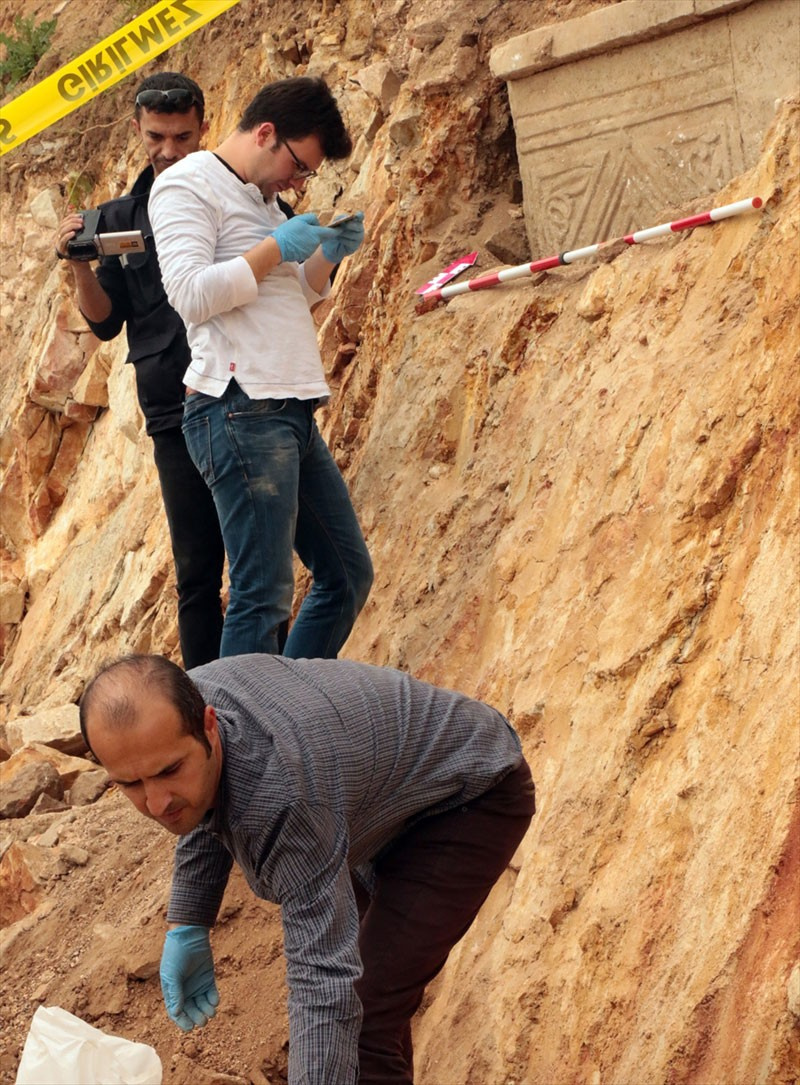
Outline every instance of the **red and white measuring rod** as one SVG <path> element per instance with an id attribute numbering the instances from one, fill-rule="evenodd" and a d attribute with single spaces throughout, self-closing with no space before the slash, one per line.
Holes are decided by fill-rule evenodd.
<path id="1" fill-rule="evenodd" d="M 425 295 L 425 303 L 445 300 L 456 295 L 487 288 L 515 279 L 532 275 L 537 272 L 568 264 L 585 257 L 596 254 L 600 249 L 622 241 L 632 245 L 683 230 L 711 223 L 762 207 L 763 200 L 759 197 L 753 197 L 719 207 L 703 213 L 635 232 L 613 240 L 599 243 L 559 254 L 529 263 L 499 270 L 463 283 L 446 286 Z"/>

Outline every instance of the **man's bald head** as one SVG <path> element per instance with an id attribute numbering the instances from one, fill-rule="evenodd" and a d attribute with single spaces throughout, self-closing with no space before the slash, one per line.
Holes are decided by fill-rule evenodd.
<path id="1" fill-rule="evenodd" d="M 80 727 L 86 745 L 93 752 L 89 734 L 93 721 L 101 720 L 106 727 L 123 729 L 133 727 L 140 717 L 143 699 L 155 695 L 162 697 L 175 708 L 183 723 L 185 732 L 196 738 L 204 747 L 209 748 L 204 728 L 205 703 L 198 689 L 184 671 L 165 657 L 157 655 L 129 655 L 107 665 L 98 672 L 85 689 L 80 701 Z"/>

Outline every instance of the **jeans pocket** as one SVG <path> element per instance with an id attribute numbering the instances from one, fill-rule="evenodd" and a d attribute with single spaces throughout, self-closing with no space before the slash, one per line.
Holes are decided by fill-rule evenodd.
<path id="1" fill-rule="evenodd" d="M 232 419 L 254 417 L 266 417 L 284 413 L 287 406 L 287 399 L 250 399 L 243 395 L 230 402 L 226 417 Z"/>
<path id="2" fill-rule="evenodd" d="M 207 485 L 211 488 L 215 479 L 210 422 L 207 417 L 184 419 L 182 427 L 185 443 L 191 459 Z"/>

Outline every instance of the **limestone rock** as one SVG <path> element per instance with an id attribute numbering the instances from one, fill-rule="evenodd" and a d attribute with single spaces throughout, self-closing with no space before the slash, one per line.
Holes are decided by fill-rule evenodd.
<path id="1" fill-rule="evenodd" d="M 68 397 L 65 403 L 63 411 L 63 419 L 81 423 L 88 423 L 94 421 L 98 414 L 98 407 L 86 404 L 78 401 L 71 397 Z"/>
<path id="2" fill-rule="evenodd" d="M 14 842 L 0 860 L 0 928 L 8 926 L 34 911 L 45 897 L 47 884 L 51 879 L 60 875 L 66 869 L 58 856 L 48 849 L 41 849 L 35 845 L 23 842 Z"/>
<path id="3" fill-rule="evenodd" d="M 70 704 L 41 711 L 30 716 L 18 717 L 6 725 L 7 736 L 13 750 L 18 750 L 25 745 L 40 744 L 51 747 L 55 750 L 68 755 L 78 756 L 88 751 L 80 733 L 79 710 L 76 704 Z"/>
<path id="4" fill-rule="evenodd" d="M 24 613 L 26 593 L 24 582 L 4 580 L 0 585 L 0 624 L 18 624 L 21 620 Z"/>
<path id="5" fill-rule="evenodd" d="M 602 265 L 592 275 L 578 301 L 576 308 L 577 313 L 586 320 L 592 321 L 613 310 L 613 297 L 616 278 L 616 273 L 611 265 Z"/>
<path id="6" fill-rule="evenodd" d="M 67 394 L 87 365 L 86 346 L 82 340 L 83 332 L 75 330 L 75 324 L 86 326 L 83 319 L 75 316 L 73 308 L 67 302 L 58 310 L 55 322 L 51 326 L 35 371 L 30 393 L 32 401 L 52 410 L 61 410 Z"/>
<path id="7" fill-rule="evenodd" d="M 132 951 L 127 955 L 124 961 L 124 968 L 127 975 L 136 980 L 146 980 L 158 975 L 163 944 L 163 939 L 160 933 L 153 944 L 140 950 Z"/>
<path id="8" fill-rule="evenodd" d="M 55 231 L 63 216 L 60 211 L 60 193 L 57 186 L 53 185 L 44 189 L 35 196 L 30 204 L 30 211 L 35 223 L 50 230 Z"/>
<path id="9" fill-rule="evenodd" d="M 62 799 L 53 797 L 45 792 L 40 794 L 30 812 L 33 815 L 60 812 L 69 809 L 69 804 Z"/>
<path id="10" fill-rule="evenodd" d="M 0 818 L 23 818 L 31 811 L 40 795 L 45 794 L 59 800 L 63 795 L 63 785 L 56 769 L 49 760 L 39 757 L 15 755 L 0 765 Z"/>
<path id="11" fill-rule="evenodd" d="M 501 263 L 514 266 L 532 261 L 527 236 L 523 220 L 511 223 L 488 238 L 485 244 L 488 251 Z"/>
<path id="12" fill-rule="evenodd" d="M 87 772 L 96 771 L 97 767 L 96 763 L 81 757 L 72 756 L 64 753 L 52 746 L 39 742 L 34 742 L 23 747 L 14 755 L 14 759 L 21 758 L 28 754 L 47 760 L 56 768 L 65 791 L 72 789 L 78 777 Z"/>
<path id="13" fill-rule="evenodd" d="M 83 372 L 74 385 L 71 391 L 76 405 L 85 405 L 97 408 L 108 406 L 108 380 L 110 365 L 110 360 L 107 352 L 98 350 L 92 353 Z M 94 411 L 91 418 L 86 420 L 93 420 L 98 412 Z"/>
<path id="14" fill-rule="evenodd" d="M 65 818 L 52 819 L 46 830 L 38 835 L 33 834 L 30 838 L 32 842 L 43 848 L 55 846 L 58 842 L 61 835 L 67 823 Z"/>
<path id="15" fill-rule="evenodd" d="M 103 344 L 101 357 L 103 366 L 108 368 L 108 376 L 107 389 L 108 405 L 113 416 L 115 428 L 135 446 L 143 433 L 142 417 L 138 407 L 135 389 L 135 377 L 132 365 L 123 364 L 126 353 L 124 345 L 116 341 Z"/>
<path id="16" fill-rule="evenodd" d="M 77 845 L 65 844 L 58 849 L 58 856 L 68 867 L 83 867 L 89 862 L 90 854 L 88 850 Z"/>
<path id="17" fill-rule="evenodd" d="M 73 424 L 66 423 L 60 431 L 60 438 L 54 459 L 45 479 L 34 495 L 32 512 L 37 534 L 41 534 L 46 527 L 55 511 L 63 502 L 69 482 L 81 456 L 88 432 L 85 418 L 81 417 Z M 65 420 L 69 417 L 66 409 L 62 416 Z M 84 411 L 78 411 L 78 415 L 84 415 Z"/>
<path id="18" fill-rule="evenodd" d="M 97 801 L 111 784 L 106 771 L 97 767 L 84 773 L 77 778 L 69 791 L 68 796 L 69 801 L 72 806 L 83 806 Z"/>
<path id="19" fill-rule="evenodd" d="M 387 115 L 402 85 L 402 80 L 388 60 L 380 60 L 359 71 L 354 77 L 354 81 L 358 84 L 379 103 L 382 113 Z"/>
<path id="20" fill-rule="evenodd" d="M 445 39 L 447 32 L 447 26 L 443 21 L 435 20 L 421 21 L 415 25 L 410 35 L 409 40 L 412 46 L 423 51 L 428 51 L 437 47 Z"/>

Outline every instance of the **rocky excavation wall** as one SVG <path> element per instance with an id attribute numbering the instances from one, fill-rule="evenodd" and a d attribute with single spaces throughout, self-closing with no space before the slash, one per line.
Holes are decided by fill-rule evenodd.
<path id="1" fill-rule="evenodd" d="M 335 394 L 323 427 L 349 482 L 375 562 L 376 585 L 345 652 L 486 698 L 507 711 L 520 732 L 538 784 L 539 813 L 513 864 L 427 997 L 415 1029 L 419 1085 L 790 1083 L 800 1051 L 798 723 L 799 351 L 798 99 L 782 101 L 753 167 L 720 185 L 715 204 L 760 194 L 764 211 L 522 282 L 463 297 L 416 317 L 413 290 L 462 253 L 478 248 L 481 270 L 526 259 L 528 243 L 508 100 L 487 59 L 497 45 L 534 28 L 610 7 L 599 3 L 312 3 L 309 11 L 246 0 L 157 63 L 193 72 L 214 102 L 210 146 L 235 122 L 238 107 L 263 80 L 302 71 L 325 75 L 340 94 L 358 141 L 353 160 L 312 182 L 302 209 L 365 209 L 369 239 L 342 273 L 320 320 L 320 339 Z M 64 208 L 64 190 L 80 172 L 94 182 L 85 204 L 123 192 L 140 163 L 125 123 L 126 83 L 3 160 L 3 341 L 0 506 L 6 548 L 0 610 L 5 638 L 6 753 L 26 741 L 22 721 L 74 703 L 97 664 L 126 650 L 177 652 L 173 573 L 154 473 L 121 344 L 97 346 L 71 303 L 65 271 L 52 260 L 52 228 Z M 219 932 L 224 1013 L 197 1037 L 177 1037 L 161 1015 L 154 963 L 160 946 L 170 844 L 130 815 L 120 795 L 92 786 L 72 805 L 0 821 L 0 887 L 27 863 L 39 888 L 24 916 L 6 914 L 0 1081 L 9 1082 L 35 1005 L 57 1003 L 106 1029 L 158 1047 L 169 1082 L 282 1081 L 286 1039 L 278 919 L 233 882 Z M 125 12 L 67 4 L 41 76 L 126 20 Z M 54 804 L 69 805 L 72 766 L 58 762 Z M 704 209 L 707 199 L 660 207 L 659 222 Z M 47 17 L 49 5 L 26 0 L 25 9 Z"/>

